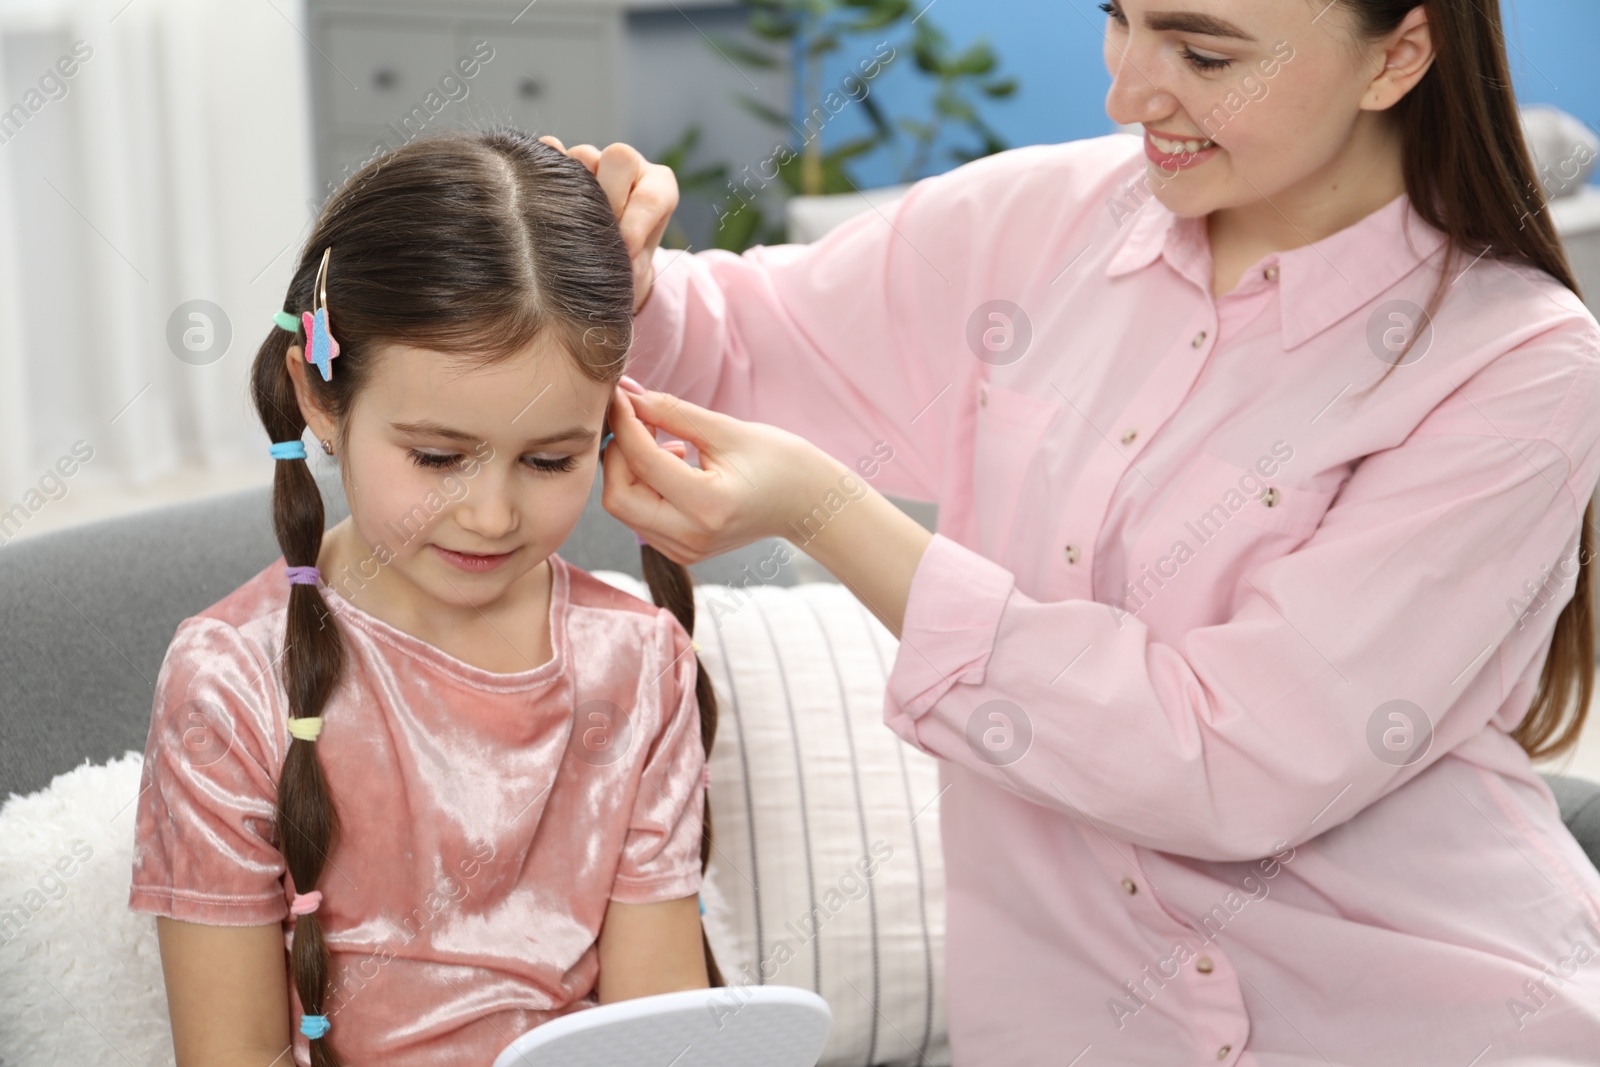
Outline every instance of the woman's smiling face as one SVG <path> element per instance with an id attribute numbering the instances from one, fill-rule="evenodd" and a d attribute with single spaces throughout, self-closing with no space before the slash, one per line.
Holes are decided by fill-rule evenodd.
<path id="1" fill-rule="evenodd" d="M 499 599 L 516 580 L 532 571 L 563 543 L 579 521 L 596 474 L 601 429 L 612 386 L 583 377 L 570 356 L 552 341 L 542 340 L 507 360 L 485 366 L 420 348 L 383 345 L 339 435 L 339 460 L 354 531 L 370 555 L 359 566 L 362 580 L 371 580 L 380 565 L 428 596 L 449 606 L 483 608 Z M 346 589 L 339 574 L 324 578 Z"/>
<path id="2" fill-rule="evenodd" d="M 1341 0 L 1116 0 L 1102 5 L 1108 14 L 1103 51 L 1112 80 L 1106 111 L 1116 123 L 1143 126 L 1151 192 L 1175 213 L 1188 217 L 1280 198 L 1333 193 L 1343 174 L 1360 171 L 1374 144 L 1369 127 L 1390 117 L 1384 113 L 1414 82 L 1411 70 L 1393 71 L 1386 64 L 1411 59 L 1405 48 L 1391 56 L 1391 47 L 1421 14 L 1415 11 L 1397 32 L 1378 42 L 1365 42 L 1356 35 L 1351 12 Z"/>

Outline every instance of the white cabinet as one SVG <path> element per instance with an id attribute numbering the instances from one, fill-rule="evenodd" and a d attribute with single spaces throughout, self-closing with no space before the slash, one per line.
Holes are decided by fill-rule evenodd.
<path id="1" fill-rule="evenodd" d="M 744 36 L 745 11 L 730 0 L 584 0 L 306 0 L 318 204 L 367 159 L 439 127 L 480 128 L 506 122 L 536 134 L 554 133 L 568 144 L 628 141 L 653 159 L 694 121 L 702 125 L 701 161 L 726 160 L 734 173 L 769 156 L 777 134 L 737 105 L 732 96 L 741 91 L 783 111 L 788 108 L 788 82 L 784 73 L 743 68 L 707 43 L 720 35 Z M 705 221 L 714 206 L 684 202 L 679 216 Z"/>

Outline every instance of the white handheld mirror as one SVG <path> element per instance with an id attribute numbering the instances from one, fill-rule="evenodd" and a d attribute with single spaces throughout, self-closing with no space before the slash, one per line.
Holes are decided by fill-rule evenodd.
<path id="1" fill-rule="evenodd" d="M 631 999 L 572 1012 L 534 1028 L 512 1042 L 495 1060 L 493 1067 L 591 1067 L 614 1064 L 670 1064 L 674 1067 L 816 1067 L 831 1029 L 831 1011 L 824 998 L 799 987 L 766 985 L 694 989 Z"/>

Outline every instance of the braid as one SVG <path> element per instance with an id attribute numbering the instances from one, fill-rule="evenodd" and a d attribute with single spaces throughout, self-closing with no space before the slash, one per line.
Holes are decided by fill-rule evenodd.
<path id="1" fill-rule="evenodd" d="M 671 560 L 652 546 L 641 546 L 641 570 L 655 603 L 669 609 L 692 639 L 696 614 L 692 581 L 685 567 Z M 709 760 L 717 725 L 718 708 L 710 677 L 703 663 L 697 656 L 696 694 L 699 710 L 703 748 Z M 704 799 L 702 823 L 701 868 L 703 875 L 708 865 L 713 841 L 712 815 L 709 790 Z M 702 925 L 702 940 L 710 987 L 722 987 L 726 984 L 717 965 L 708 939 Z"/>
<path id="2" fill-rule="evenodd" d="M 279 844 L 297 893 L 311 893 L 316 887 L 338 831 L 338 819 L 317 754 L 316 742 L 290 737 L 277 792 L 276 826 Z M 337 684 L 343 665 L 343 647 L 337 628 L 327 624 L 330 614 L 319 588 L 312 584 L 290 584 L 282 672 L 291 717 L 318 717 Z M 274 530 L 287 566 L 316 566 L 323 535 L 324 509 L 320 491 L 305 460 L 276 462 L 272 502 Z M 306 428 L 284 357 L 296 336 L 274 328 L 255 365 L 252 394 L 259 415 L 272 441 L 298 440 Z M 315 912 L 295 917 L 291 967 L 304 1014 L 324 1015 L 331 959 Z M 310 1039 L 312 1067 L 341 1067 L 326 1037 Z"/>

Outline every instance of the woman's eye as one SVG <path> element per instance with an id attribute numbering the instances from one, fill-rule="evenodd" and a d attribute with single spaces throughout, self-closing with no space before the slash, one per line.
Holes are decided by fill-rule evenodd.
<path id="1" fill-rule="evenodd" d="M 1225 68 L 1231 64 L 1231 60 L 1207 56 L 1194 52 L 1186 45 L 1180 48 L 1180 55 L 1189 62 L 1197 69 L 1204 71 L 1213 71 Z"/>
<path id="2" fill-rule="evenodd" d="M 557 458 L 551 458 L 534 456 L 524 457 L 527 465 L 539 471 L 550 473 L 560 473 L 570 471 L 576 466 L 576 457 L 571 454 Z"/>
<path id="3" fill-rule="evenodd" d="M 429 469 L 442 469 L 453 468 L 461 462 L 463 456 L 453 453 L 430 453 L 412 449 L 408 452 L 412 460 L 417 466 Z"/>
<path id="4" fill-rule="evenodd" d="M 1112 2 L 1099 3 L 1098 7 L 1109 17 L 1121 25 L 1126 25 L 1126 19 L 1119 7 L 1116 3 Z"/>

